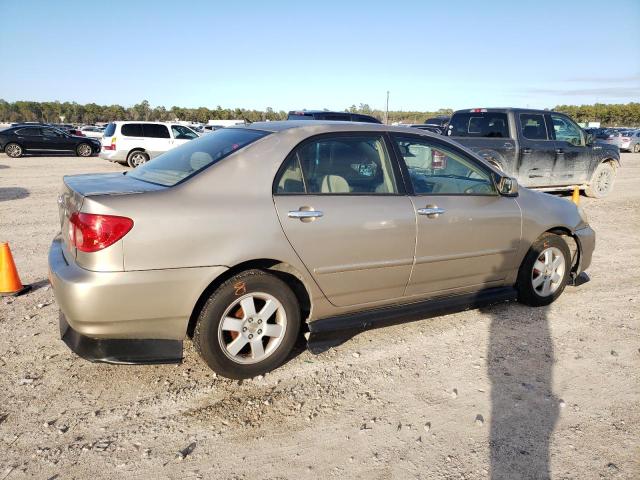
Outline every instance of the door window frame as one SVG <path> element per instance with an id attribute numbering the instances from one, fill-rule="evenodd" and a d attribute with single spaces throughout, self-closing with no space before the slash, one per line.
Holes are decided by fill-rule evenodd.
<path id="1" fill-rule="evenodd" d="M 445 197 L 449 196 L 472 197 L 478 196 L 485 197 L 491 197 L 500 196 L 496 183 L 495 172 L 488 166 L 459 148 L 449 143 L 441 141 L 430 136 L 412 133 L 396 132 L 389 132 L 389 135 L 396 159 L 399 165 L 403 175 L 406 191 L 409 196 L 420 197 Z M 416 193 L 410 178 L 409 170 L 396 142 L 394 137 L 407 138 L 414 138 L 418 141 L 432 144 L 436 148 L 440 147 L 446 150 L 450 150 L 479 168 L 483 173 L 487 174 L 494 189 L 494 193 Z"/>
<path id="2" fill-rule="evenodd" d="M 286 155 L 273 179 L 272 186 L 272 196 L 314 196 L 327 197 L 331 196 L 348 197 L 362 197 L 373 196 L 377 197 L 392 196 L 405 196 L 409 194 L 407 188 L 407 183 L 396 154 L 394 146 L 387 131 L 366 130 L 364 131 L 330 132 L 314 135 L 306 138 L 294 146 L 290 152 Z M 289 166 L 289 163 L 298 150 L 310 143 L 327 138 L 327 139 L 351 137 L 363 137 L 361 136 L 380 137 L 383 141 L 388 155 L 392 173 L 394 177 L 397 192 L 352 192 L 344 193 L 330 192 L 326 193 L 314 192 L 307 192 L 307 183 L 304 175 L 304 171 L 300 165 L 302 180 L 305 192 L 278 192 L 277 188 L 281 177 Z"/>

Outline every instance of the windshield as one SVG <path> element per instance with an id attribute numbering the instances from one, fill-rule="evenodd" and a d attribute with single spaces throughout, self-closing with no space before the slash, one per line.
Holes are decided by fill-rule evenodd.
<path id="1" fill-rule="evenodd" d="M 148 162 L 132 170 L 127 174 L 137 179 L 166 186 L 172 186 L 225 157 L 241 149 L 251 143 L 269 134 L 269 132 L 241 128 L 225 128 L 213 132 L 203 137 L 191 141 L 181 146 L 171 150 Z"/>

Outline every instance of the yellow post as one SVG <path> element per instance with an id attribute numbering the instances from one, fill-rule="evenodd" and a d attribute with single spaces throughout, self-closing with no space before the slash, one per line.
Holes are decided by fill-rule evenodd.
<path id="1" fill-rule="evenodd" d="M 572 194 L 572 199 L 571 197 L 572 202 L 578 205 L 580 200 L 580 189 L 577 187 L 575 187 Z"/>

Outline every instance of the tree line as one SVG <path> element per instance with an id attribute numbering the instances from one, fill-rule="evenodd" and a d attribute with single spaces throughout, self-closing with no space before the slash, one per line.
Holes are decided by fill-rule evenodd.
<path id="1" fill-rule="evenodd" d="M 191 121 L 205 123 L 209 120 L 224 119 L 245 119 L 249 121 L 282 120 L 287 118 L 287 111 L 275 111 L 269 107 L 263 110 L 237 108 L 233 109 L 217 106 L 214 110 L 206 107 L 188 108 L 173 106 L 169 109 L 162 106 L 152 107 L 147 100 L 126 108 L 120 105 L 79 104 L 75 102 L 44 102 L 22 101 L 10 102 L 0 99 L 0 122 L 38 121 L 48 123 L 92 124 L 98 122 L 106 122 L 117 120 Z M 564 105 L 556 106 L 553 110 L 568 114 L 578 122 L 599 121 L 604 126 L 640 126 L 640 103 L 631 103 L 624 104 Z M 388 111 L 388 122 L 423 123 L 429 118 L 439 115 L 451 115 L 453 109 L 441 109 L 433 112 L 415 111 Z M 385 112 L 361 103 L 345 109 L 346 111 L 371 115 L 382 121 L 385 121 Z"/>

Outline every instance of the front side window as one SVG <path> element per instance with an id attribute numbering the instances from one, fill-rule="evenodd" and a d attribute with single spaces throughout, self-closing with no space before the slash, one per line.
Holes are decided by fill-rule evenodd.
<path id="1" fill-rule="evenodd" d="M 240 128 L 224 128 L 211 133 L 166 152 L 154 159 L 126 173 L 136 179 L 166 186 L 172 186 L 245 147 L 251 143 L 269 134 L 264 131 Z"/>
<path id="2" fill-rule="evenodd" d="M 576 146 L 584 146 L 584 140 L 579 127 L 567 118 L 557 115 L 551 114 L 556 140 L 560 141 L 564 141 Z"/>
<path id="3" fill-rule="evenodd" d="M 52 129 L 42 129 L 42 132 L 44 136 L 49 137 L 59 137 L 63 136 L 63 133 L 61 131 Z"/>
<path id="4" fill-rule="evenodd" d="M 520 114 L 521 133 L 524 138 L 532 140 L 548 140 L 547 130 L 545 124 L 544 116 L 540 114 Z"/>
<path id="5" fill-rule="evenodd" d="M 393 194 L 398 192 L 397 186 L 389 154 L 386 148 L 384 138 L 379 135 L 350 135 L 337 137 L 324 137 L 306 142 L 291 153 L 284 165 L 276 182 L 276 193 L 339 194 L 365 195 L 380 194 Z"/>
<path id="6" fill-rule="evenodd" d="M 441 146 L 428 140 L 411 137 L 394 136 L 394 140 L 408 170 L 415 194 L 422 195 L 495 195 L 496 191 L 489 172 L 467 157 L 449 148 Z"/>
<path id="7" fill-rule="evenodd" d="M 180 125 L 171 125 L 172 132 L 175 139 L 185 140 L 189 140 L 194 139 L 199 137 L 195 132 L 188 128 L 184 126 Z"/>
<path id="8" fill-rule="evenodd" d="M 130 124 L 126 124 L 122 125 L 121 129 L 121 133 L 123 136 L 138 137 L 143 137 L 143 133 L 142 124 L 134 123 Z"/>
<path id="9" fill-rule="evenodd" d="M 453 115 L 447 131 L 447 136 L 466 137 L 505 138 L 510 138 L 509 132 L 507 114 L 498 112 L 461 112 Z"/>
<path id="10" fill-rule="evenodd" d="M 143 131 L 144 137 L 157 138 L 166 138 L 166 139 L 170 138 L 169 132 L 167 126 L 159 124 L 142 124 Z"/>

